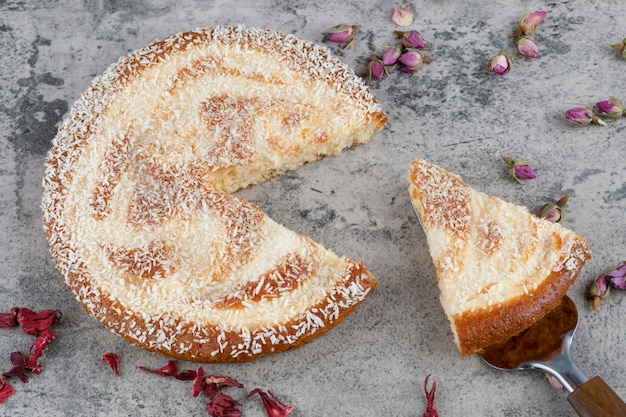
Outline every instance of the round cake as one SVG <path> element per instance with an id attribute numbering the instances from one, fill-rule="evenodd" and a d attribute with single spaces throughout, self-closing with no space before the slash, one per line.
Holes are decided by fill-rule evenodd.
<path id="1" fill-rule="evenodd" d="M 359 76 L 324 48 L 275 31 L 236 27 L 218 27 L 181 33 L 153 43 L 121 59 L 95 78 L 64 119 L 48 155 L 43 183 L 43 222 L 53 259 L 71 291 L 91 315 L 130 342 L 170 357 L 202 362 L 244 362 L 269 353 L 295 348 L 325 333 L 352 312 L 377 284 L 363 264 L 341 256 L 271 220 L 260 208 L 232 193 L 353 145 L 365 143 L 386 124 L 386 116 Z"/>

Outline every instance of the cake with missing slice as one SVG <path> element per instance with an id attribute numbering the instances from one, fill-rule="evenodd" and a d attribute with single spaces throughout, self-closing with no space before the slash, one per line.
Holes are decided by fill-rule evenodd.
<path id="1" fill-rule="evenodd" d="M 43 221 L 53 260 L 72 292 L 91 315 L 130 342 L 168 356 L 200 362 L 239 362 L 301 346 L 336 326 L 370 294 L 377 282 L 362 264 L 339 255 L 273 221 L 256 205 L 230 194 L 327 155 L 335 155 L 345 148 L 367 142 L 388 119 L 360 77 L 322 47 L 282 33 L 242 27 L 219 27 L 185 32 L 155 42 L 120 59 L 92 82 L 62 123 L 47 158 L 43 187 Z"/>
<path id="2" fill-rule="evenodd" d="M 435 269 L 442 307 L 449 319 L 459 351 L 465 355 L 473 354 L 485 347 L 508 340 L 533 324 L 558 305 L 590 256 L 590 248 L 585 239 L 558 224 L 541 219 L 524 208 L 477 191 L 450 172 L 417 158 L 411 164 L 408 176 L 410 197 L 424 229 Z"/>

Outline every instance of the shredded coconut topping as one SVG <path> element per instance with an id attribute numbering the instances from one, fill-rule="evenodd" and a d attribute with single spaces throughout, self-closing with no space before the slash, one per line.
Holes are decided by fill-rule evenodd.
<path id="1" fill-rule="evenodd" d="M 239 27 L 200 29 L 160 40 L 119 60 L 98 77 L 74 105 L 55 138 L 46 163 L 43 202 L 44 224 L 52 255 L 69 288 L 92 315 L 126 339 L 162 354 L 200 361 L 239 361 L 304 344 L 339 322 L 367 296 L 377 283 L 362 265 L 338 256 L 272 221 L 258 207 L 229 193 L 367 140 L 386 123 L 386 117 L 361 79 L 323 48 L 281 33 Z"/>

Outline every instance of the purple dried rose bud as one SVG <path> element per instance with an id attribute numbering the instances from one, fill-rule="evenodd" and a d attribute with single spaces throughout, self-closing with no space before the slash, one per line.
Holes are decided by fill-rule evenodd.
<path id="1" fill-rule="evenodd" d="M 621 101 L 612 97 L 608 100 L 602 101 L 596 103 L 595 109 L 601 116 L 616 119 L 621 117 L 626 114 L 625 110 L 624 105 Z"/>
<path id="2" fill-rule="evenodd" d="M 382 58 L 382 63 L 387 66 L 393 65 L 397 63 L 402 53 L 402 46 L 401 44 L 394 47 L 389 48 L 383 53 Z"/>
<path id="3" fill-rule="evenodd" d="M 545 373 L 545 377 L 549 384 L 554 388 L 565 393 L 567 391 L 566 389 L 557 378 L 552 375 Z"/>
<path id="4" fill-rule="evenodd" d="M 608 284 L 608 278 L 607 274 L 601 274 L 594 279 L 588 290 L 588 296 L 592 301 L 592 309 L 596 309 L 599 305 L 601 301 L 605 299 L 610 293 L 610 288 Z"/>
<path id="5" fill-rule="evenodd" d="M 610 281 L 611 286 L 617 289 L 626 290 L 626 262 L 622 262 L 613 270 L 606 274 Z"/>
<path id="6" fill-rule="evenodd" d="M 501 157 L 505 163 L 511 167 L 509 170 L 509 175 L 514 178 L 517 182 L 521 183 L 525 182 L 522 180 L 527 180 L 536 178 L 537 176 L 530 164 L 527 160 L 523 159 L 514 159 L 510 158 L 503 155 Z"/>
<path id="7" fill-rule="evenodd" d="M 538 57 L 539 53 L 538 48 L 536 44 L 533 40 L 526 38 L 520 38 L 517 42 L 517 50 L 519 54 L 525 57 L 530 58 L 534 58 Z"/>
<path id="8" fill-rule="evenodd" d="M 518 20 L 518 25 L 523 34 L 528 35 L 533 34 L 538 26 L 542 23 L 547 13 L 546 11 L 534 11 L 522 17 Z"/>
<path id="9" fill-rule="evenodd" d="M 341 24 L 330 29 L 327 33 L 328 35 L 326 40 L 331 42 L 340 43 L 346 43 L 345 48 L 349 47 L 353 43 L 356 32 L 362 27 L 359 25 L 353 25 Z"/>
<path id="10" fill-rule="evenodd" d="M 382 61 L 376 57 L 377 56 L 372 55 L 369 62 L 368 67 L 368 75 L 370 79 L 376 79 L 377 81 L 381 81 L 386 71 Z"/>
<path id="11" fill-rule="evenodd" d="M 511 70 L 512 60 L 510 56 L 504 52 L 501 52 L 500 54 L 493 57 L 488 61 L 488 69 L 493 73 L 498 76 L 502 76 L 506 74 Z"/>
<path id="12" fill-rule="evenodd" d="M 557 202 L 555 203 L 547 203 L 543 205 L 540 211 L 539 217 L 543 219 L 547 220 L 551 222 L 559 222 L 563 218 L 564 212 L 563 208 L 569 199 L 569 195 L 566 195 Z"/>
<path id="13" fill-rule="evenodd" d="M 395 31 L 396 35 L 397 35 L 401 38 L 401 42 L 403 46 L 407 48 L 418 49 L 422 49 L 426 47 L 426 44 L 422 36 L 418 31 L 414 30 L 408 31 Z"/>
<path id="14" fill-rule="evenodd" d="M 405 66 L 399 70 L 405 72 L 413 72 L 420 68 L 424 63 L 423 56 L 419 51 L 415 50 L 409 50 L 401 55 L 399 58 L 399 62 Z"/>
<path id="15" fill-rule="evenodd" d="M 606 126 L 606 122 L 593 115 L 593 110 L 588 107 L 581 106 L 572 108 L 566 111 L 565 116 L 566 121 L 578 127 L 585 127 L 591 124 L 596 124 Z"/>
<path id="16" fill-rule="evenodd" d="M 394 12 L 392 16 L 392 21 L 396 24 L 400 26 L 410 26 L 413 22 L 414 13 L 411 9 L 410 4 L 406 4 L 402 6 L 398 6 L 394 8 Z"/>

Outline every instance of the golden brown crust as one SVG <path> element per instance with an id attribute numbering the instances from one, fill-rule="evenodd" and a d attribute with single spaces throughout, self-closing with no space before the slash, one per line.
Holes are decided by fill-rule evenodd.
<path id="1" fill-rule="evenodd" d="M 125 339 L 148 350 L 183 359 L 208 362 L 243 362 L 274 352 L 291 349 L 320 336 L 345 318 L 376 287 L 376 282 L 362 264 L 341 257 L 271 221 L 258 207 L 229 193 L 356 144 L 364 143 L 386 123 L 386 116 L 360 78 L 322 47 L 274 31 L 240 28 L 207 28 L 183 33 L 153 43 L 121 59 L 93 81 L 62 123 L 47 159 L 43 195 L 44 226 L 51 253 L 63 278 L 86 311 Z"/>
<path id="2" fill-rule="evenodd" d="M 579 274 L 580 269 L 568 270 L 564 268 L 559 271 L 553 271 L 535 291 L 525 296 L 518 297 L 494 308 L 485 309 L 454 316 L 453 319 L 459 341 L 459 351 L 465 355 L 470 355 L 486 347 L 497 343 L 501 343 L 522 332 L 555 308 L 559 303 Z M 590 258 L 588 254 L 588 245 L 582 240 L 575 244 L 572 254 L 561 259 L 559 263 L 564 264 L 574 261 L 582 265 L 584 261 Z M 581 260 L 575 253 L 584 253 L 585 257 Z"/>
<path id="3" fill-rule="evenodd" d="M 468 355 L 493 344 L 503 342 L 518 334 L 543 317 L 558 304 L 578 275 L 584 264 L 590 257 L 590 247 L 583 238 L 557 224 L 540 219 L 523 208 L 476 191 L 456 176 L 425 161 L 418 159 L 412 162 L 408 177 L 411 199 L 425 231 L 436 271 L 441 303 L 448 316 L 460 353 Z"/>

